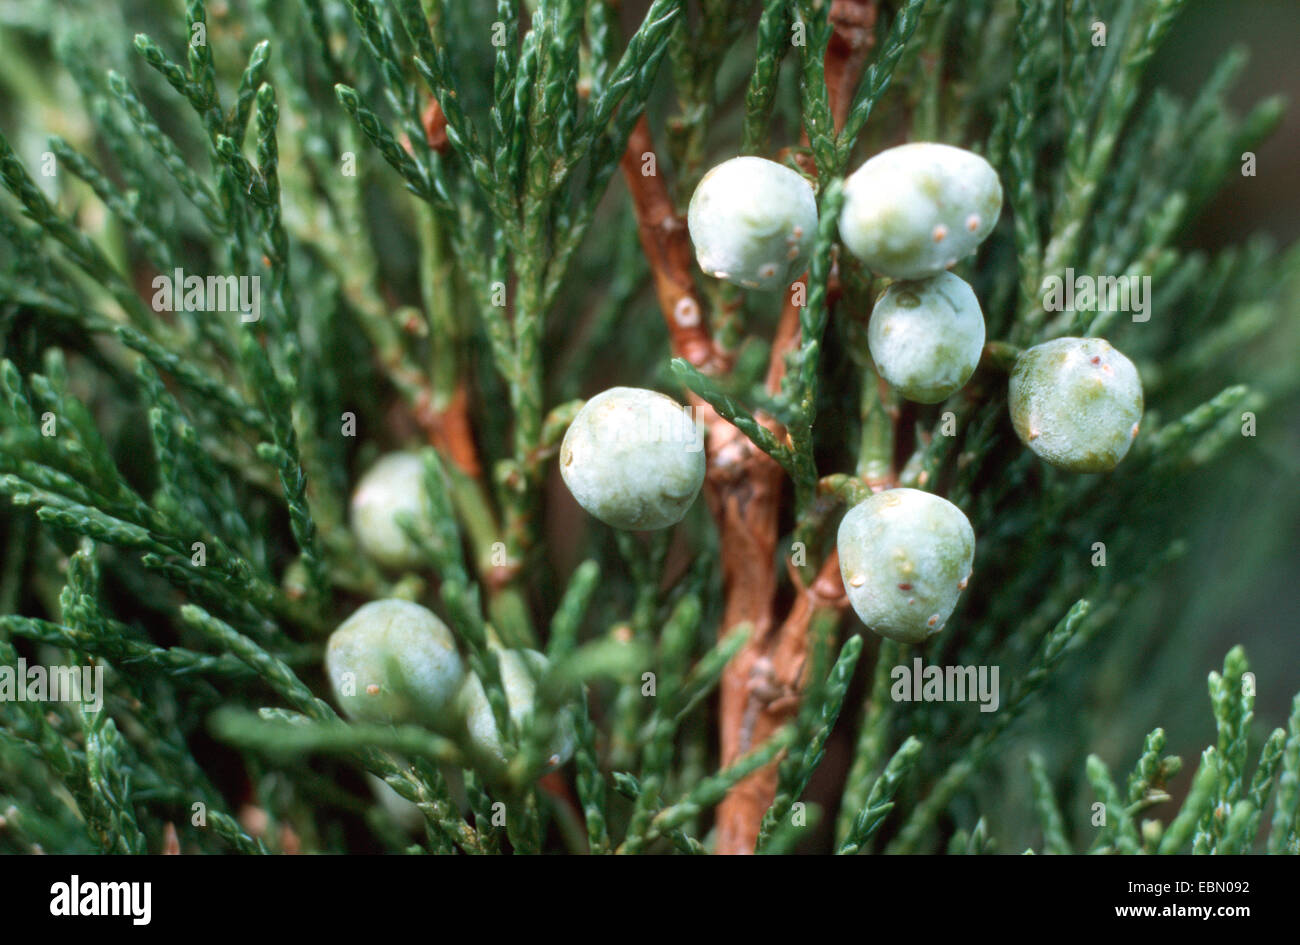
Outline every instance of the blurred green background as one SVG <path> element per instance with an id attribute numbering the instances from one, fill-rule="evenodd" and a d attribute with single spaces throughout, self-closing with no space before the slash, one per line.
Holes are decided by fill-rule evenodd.
<path id="1" fill-rule="evenodd" d="M 1201 750 L 1216 739 L 1206 686 L 1208 672 L 1222 669 L 1224 653 L 1238 642 L 1245 647 L 1258 683 L 1254 745 L 1276 726 L 1284 726 L 1300 681 L 1300 399 L 1293 395 L 1258 417 L 1258 434 L 1246 449 L 1227 450 L 1217 462 L 1184 479 L 1182 495 L 1168 508 L 1170 530 L 1186 537 L 1187 554 L 1163 572 L 1101 639 L 1108 651 L 1100 665 L 1091 666 L 1091 653 L 1075 662 L 1078 696 L 1090 710 L 1083 716 L 1039 710 L 1021 722 L 1015 748 L 1002 760 L 1003 783 L 987 783 L 982 796 L 984 814 L 1001 809 L 1003 836 L 1020 834 L 1020 849 L 1037 841 L 1024 774 L 1025 754 L 1035 749 L 1073 774 L 1076 800 L 1066 817 L 1080 823 L 1090 800 L 1081 760 L 1089 751 L 1099 754 L 1115 772 L 1133 764 L 1145 733 L 1160 725 L 1168 736 L 1167 753 L 1182 755 L 1185 769 L 1172 787 L 1177 800 L 1184 794 Z M 1256 177 L 1234 176 L 1177 243 L 1214 252 L 1265 233 L 1280 250 L 1300 239 L 1300 4 L 1293 0 L 1193 0 L 1177 21 L 1147 76 L 1148 89 L 1162 87 L 1182 99 L 1192 99 L 1225 53 L 1240 46 L 1250 57 L 1228 98 L 1239 115 L 1267 96 L 1284 94 L 1288 107 L 1281 126 L 1257 152 Z M 1300 360 L 1300 298 L 1290 286 L 1286 358 Z M 1251 377 L 1228 364 L 1225 379 L 1249 384 Z M 1108 566 L 1141 568 L 1141 563 L 1109 562 Z M 1156 315 L 1176 319 L 1176 311 Z"/>

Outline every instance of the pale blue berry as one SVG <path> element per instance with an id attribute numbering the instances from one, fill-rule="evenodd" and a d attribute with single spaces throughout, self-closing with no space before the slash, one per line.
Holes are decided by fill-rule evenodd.
<path id="1" fill-rule="evenodd" d="M 355 720 L 397 723 L 421 723 L 444 731 L 453 723 L 455 698 L 464 678 L 464 668 L 451 632 L 437 616 L 417 603 L 398 599 L 384 599 L 365 604 L 337 628 L 329 638 L 326 654 L 326 669 L 337 701 L 347 716 Z"/>
<path id="2" fill-rule="evenodd" d="M 1103 472 L 1114 468 L 1124 457 L 1138 434 L 1143 408 L 1143 389 L 1134 364 L 1104 339 L 1064 337 L 1035 346 L 1021 353 L 1010 374 L 1008 398 L 1011 418 L 1018 436 L 1034 453 L 1053 466 L 1076 472 Z"/>
<path id="3" fill-rule="evenodd" d="M 614 387 L 591 398 L 572 421 L 561 446 L 560 466 L 563 479 L 575 499 L 587 512 L 614 528 L 629 530 L 663 529 L 681 520 L 699 492 L 706 472 L 702 436 L 690 412 L 671 398 L 647 389 Z"/>
<path id="4" fill-rule="evenodd" d="M 989 234 L 999 218 L 1002 202 L 1002 189 L 996 172 L 984 158 L 964 149 L 936 143 L 918 142 L 891 148 L 872 157 L 845 180 L 844 203 L 839 222 L 841 238 L 846 248 L 878 275 L 896 279 L 917 279 L 943 271 L 974 251 Z"/>
<path id="5" fill-rule="evenodd" d="M 403 513 L 410 515 L 417 528 L 423 527 L 427 530 L 431 515 L 423 483 L 423 464 L 418 454 L 411 452 L 395 452 L 381 457 L 360 479 L 351 499 L 350 512 L 351 528 L 363 551 L 378 564 L 389 569 L 414 568 L 426 563 L 419 546 L 411 540 L 398 524 L 398 516 Z"/>
<path id="6" fill-rule="evenodd" d="M 838 531 L 837 544 L 842 578 L 850 603 L 863 623 L 880 635 L 906 643 L 918 643 L 941 630 L 952 613 L 972 571 L 975 539 L 972 527 L 962 511 L 943 498 L 914 489 L 897 488 L 870 496 L 845 514 Z"/>
<path id="7" fill-rule="evenodd" d="M 979 303 L 969 284 L 951 273 L 943 272 L 923 280 L 893 282 L 874 305 L 868 332 L 870 353 L 881 376 L 907 399 L 925 404 L 940 402 L 962 387 L 977 367 L 985 339 L 985 326 Z"/>
<path id="8" fill-rule="evenodd" d="M 688 227 L 700 267 L 710 275 L 746 287 L 764 289 L 784 288 L 805 268 L 817 232 L 818 214 L 814 192 L 810 184 L 794 170 L 763 158 L 747 156 L 730 159 L 714 167 L 699 182 L 688 207 Z"/>
<path id="9" fill-rule="evenodd" d="M 496 650 L 509 716 L 520 732 L 525 731 L 535 710 L 536 688 L 534 677 L 540 679 L 549 665 L 546 657 L 533 649 Z M 476 756 L 495 764 L 504 764 L 506 760 L 505 748 L 482 683 L 478 676 L 472 673 L 466 679 L 459 698 L 470 749 Z M 562 709 L 555 718 L 556 729 L 550 745 L 549 765 L 554 768 L 571 758 L 574 746 L 573 722 L 570 709 Z"/>

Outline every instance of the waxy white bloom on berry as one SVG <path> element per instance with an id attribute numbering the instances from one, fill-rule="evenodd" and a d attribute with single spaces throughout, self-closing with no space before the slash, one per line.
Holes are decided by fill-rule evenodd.
<path id="1" fill-rule="evenodd" d="M 710 170 L 697 186 L 688 207 L 688 227 L 701 269 L 713 276 L 748 288 L 771 289 L 784 288 L 805 268 L 816 236 L 818 220 L 816 199 L 811 185 L 797 171 L 763 158 L 744 156 L 728 160 Z"/>
<path id="2" fill-rule="evenodd" d="M 940 402 L 962 387 L 977 367 L 985 339 L 985 326 L 979 303 L 969 284 L 951 273 L 943 272 L 923 280 L 895 282 L 880 296 L 873 309 L 868 332 L 869 350 L 882 377 L 909 400 L 927 404 Z"/>
<path id="3" fill-rule="evenodd" d="M 656 392 L 640 388 L 614 387 L 591 398 L 577 414 L 566 433 L 560 451 L 560 467 L 563 479 L 575 499 L 587 512 L 614 528 L 630 530 L 648 530 L 668 527 L 681 520 L 699 492 L 706 472 L 702 436 L 690 412 L 671 398 Z"/>
<path id="4" fill-rule="evenodd" d="M 936 143 L 917 142 L 892 148 L 873 156 L 845 180 L 845 199 L 839 222 L 841 238 L 846 248 L 878 275 L 896 279 L 917 279 L 939 273 L 974 251 L 994 228 L 1001 211 L 1002 189 L 996 172 L 984 158 L 964 149 Z"/>
<path id="5" fill-rule="evenodd" d="M 335 697 L 345 714 L 354 720 L 399 723 L 420 723 L 445 730 L 454 716 L 451 710 L 464 678 L 464 669 L 451 632 L 435 614 L 418 604 L 401 599 L 383 599 L 363 605 L 331 634 L 327 647 L 326 666 Z"/>
<path id="6" fill-rule="evenodd" d="M 1035 346 L 1019 355 L 1009 379 L 1009 410 L 1018 436 L 1035 454 L 1052 465 L 1074 472 L 1103 472 L 1114 468 L 1126 455 L 1138 432 L 1143 409 L 1143 391 L 1138 373 L 1132 362 L 1104 339 L 1063 337 Z"/>
<path id="7" fill-rule="evenodd" d="M 377 563 L 384 567 L 394 569 L 417 567 L 427 562 L 419 548 L 398 525 L 397 516 L 401 513 L 410 513 L 417 525 L 430 522 L 430 512 L 423 484 L 423 465 L 419 455 L 409 452 L 397 452 L 383 456 L 361 478 L 351 499 L 350 518 L 352 530 L 364 552 Z"/>
<path id="8" fill-rule="evenodd" d="M 534 677 L 540 679 L 549 665 L 545 655 L 533 650 L 496 650 L 509 716 L 519 730 L 524 732 L 535 709 L 536 687 Z M 481 680 L 472 672 L 466 679 L 459 698 L 471 750 L 480 757 L 502 764 L 506 761 L 504 745 Z M 550 766 L 555 767 L 571 758 L 574 747 L 573 721 L 568 709 L 559 712 L 555 719 L 556 730 L 551 742 Z"/>
<path id="9" fill-rule="evenodd" d="M 850 603 L 862 622 L 880 635 L 906 643 L 917 643 L 940 631 L 952 613 L 972 571 L 975 539 L 972 527 L 962 511 L 943 498 L 914 489 L 897 488 L 870 496 L 847 513 L 838 529 L 837 544 L 842 578 Z"/>

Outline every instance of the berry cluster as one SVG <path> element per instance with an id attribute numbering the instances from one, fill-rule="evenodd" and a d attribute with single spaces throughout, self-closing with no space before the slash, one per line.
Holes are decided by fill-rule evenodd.
<path id="1" fill-rule="evenodd" d="M 999 221 L 1003 196 L 997 173 L 983 157 L 948 145 L 920 142 L 888 149 L 867 161 L 846 180 L 838 231 L 844 247 L 879 277 L 891 280 L 873 307 L 868 332 L 868 347 L 879 375 L 906 399 L 925 404 L 939 403 L 963 388 L 977 369 L 986 341 L 983 314 L 973 288 L 948 270 L 977 249 Z M 974 534 L 966 515 L 944 499 L 911 489 L 895 489 L 868 498 L 844 516 L 837 540 L 841 569 L 849 600 L 863 622 L 881 634 L 910 644 L 942 629 L 968 582 L 973 564 Z M 1009 384 L 1010 410 L 1016 432 L 1036 455 L 1061 469 L 1085 472 L 1109 471 L 1121 460 L 1137 433 L 1142 409 L 1142 388 L 1133 364 L 1102 339 L 1055 339 L 1026 351 L 1016 361 Z M 715 167 L 702 181 L 691 201 L 689 229 L 703 271 L 746 287 L 773 288 L 792 276 L 807 258 L 806 236 L 818 225 L 811 185 L 790 168 L 756 158 L 738 158 Z"/>
<path id="2" fill-rule="evenodd" d="M 886 150 L 866 162 L 846 180 L 839 232 L 844 247 L 878 276 L 891 280 L 875 303 L 868 328 L 868 346 L 880 376 L 908 400 L 933 405 L 961 390 L 976 370 L 986 341 L 983 315 L 973 288 L 948 270 L 977 249 L 999 220 L 1003 190 L 994 169 L 979 155 L 943 144 L 915 143 Z M 434 614 L 412 602 L 386 599 L 363 606 L 330 639 L 327 663 L 338 701 L 350 718 L 419 723 L 461 739 L 471 755 L 489 765 L 506 762 L 502 740 L 480 679 L 464 669 L 450 631 Z M 561 446 L 559 464 L 564 482 L 582 509 L 615 529 L 664 529 L 681 521 L 701 489 L 706 470 L 701 432 L 683 406 L 660 392 L 617 386 L 592 397 L 572 420 Z M 872 495 L 845 514 L 836 536 L 841 572 L 850 603 L 863 623 L 882 636 L 916 644 L 943 629 L 972 573 L 975 537 L 965 513 L 939 496 L 905 487 Z M 1008 400 L 1014 428 L 1024 443 L 1047 463 L 1075 472 L 1112 470 L 1138 434 L 1143 392 L 1134 364 L 1102 339 L 1058 338 L 1023 351 L 1011 371 Z M 818 228 L 818 204 L 811 184 L 793 169 L 756 157 L 738 157 L 714 167 L 701 181 L 689 204 L 688 225 L 701 269 L 714 277 L 755 289 L 782 289 L 806 266 Z M 418 525 L 430 520 L 420 461 L 413 453 L 395 453 L 382 458 L 361 480 L 352 501 L 352 526 L 361 547 L 377 563 L 392 570 L 416 566 L 422 553 L 398 523 L 403 514 Z M 542 654 L 521 649 L 497 654 L 510 717 L 521 726 L 534 709 L 536 674 L 546 666 Z M 572 754 L 572 726 L 561 724 L 552 751 L 556 764 Z"/>
<path id="3" fill-rule="evenodd" d="M 843 245 L 877 275 L 895 280 L 880 297 L 873 310 L 868 335 L 869 350 L 880 374 L 904 397 L 922 403 L 938 403 L 962 388 L 974 372 L 985 342 L 984 316 L 972 288 L 947 270 L 975 251 L 995 226 L 1001 211 L 1002 189 L 995 171 L 983 158 L 962 149 L 934 143 L 915 143 L 888 149 L 865 162 L 845 183 L 845 202 L 838 226 Z"/>
<path id="4" fill-rule="evenodd" d="M 415 602 L 387 598 L 363 605 L 332 633 L 327 646 L 326 668 L 336 699 L 346 715 L 353 720 L 398 724 L 419 724 L 459 741 L 466 752 L 489 769 L 498 768 L 507 760 L 502 738 L 479 677 L 465 668 L 450 630 L 435 614 Z M 544 655 L 534 650 L 496 650 L 510 718 L 522 731 L 535 709 L 535 677 L 541 677 L 548 665 Z M 570 758 L 573 748 L 572 721 L 562 712 L 549 759 L 554 766 Z"/>

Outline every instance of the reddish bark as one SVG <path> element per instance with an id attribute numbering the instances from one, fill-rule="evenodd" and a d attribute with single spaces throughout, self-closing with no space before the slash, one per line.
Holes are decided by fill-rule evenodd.
<path id="1" fill-rule="evenodd" d="M 646 159 L 654 154 L 653 138 L 644 115 L 639 118 L 630 135 L 620 166 L 632 196 L 639 227 L 640 241 L 653 273 L 658 300 L 668 328 L 673 352 L 706 373 L 716 373 L 729 367 L 728 360 L 715 346 L 703 317 L 703 309 L 695 292 L 692 275 L 693 255 L 685 221 L 678 215 L 656 162 L 651 166 Z"/>
<path id="2" fill-rule="evenodd" d="M 469 416 L 469 405 L 467 388 L 463 382 L 458 382 L 451 399 L 441 410 L 435 409 L 428 394 L 422 394 L 415 410 L 416 420 L 427 435 L 429 442 L 471 478 L 480 478 L 481 470 Z"/>
<path id="3" fill-rule="evenodd" d="M 786 618 L 777 626 L 773 610 L 777 584 L 776 557 L 782 474 L 780 466 L 710 408 L 692 397 L 708 428 L 705 495 L 719 531 L 725 602 L 722 636 L 747 623 L 753 627 L 748 643 L 726 668 L 720 687 L 721 754 L 724 766 L 766 740 L 796 712 L 807 669 L 808 631 L 814 614 L 821 609 L 846 605 L 835 553 L 825 560 L 811 586 L 801 587 Z M 653 153 L 653 141 L 643 116 L 630 137 L 621 165 L 636 208 L 642 245 L 653 272 L 661 310 L 668 326 L 673 353 L 709 373 L 721 373 L 731 366 L 709 335 L 694 288 L 691 249 L 685 225 L 676 213 L 661 176 L 642 174 L 644 156 Z M 827 51 L 825 69 L 832 112 L 838 129 L 847 115 L 871 40 L 876 11 L 874 0 L 836 0 L 829 14 L 835 30 Z M 774 796 L 778 768 L 773 763 L 738 784 L 719 807 L 716 852 L 725 854 L 753 852 L 761 821 Z M 792 286 L 773 343 L 766 386 L 776 392 L 785 373 L 785 354 L 799 345 L 799 307 L 794 304 Z M 781 438 L 786 432 L 774 419 L 758 414 L 757 419 Z M 826 304 L 832 304 L 837 291 L 833 276 Z"/>
<path id="4" fill-rule="evenodd" d="M 431 97 L 429 102 L 422 116 L 422 122 L 428 147 L 439 153 L 445 153 L 449 144 L 446 129 L 446 118 L 436 98 Z"/>
<path id="5" fill-rule="evenodd" d="M 772 633 L 770 613 L 755 623 L 755 633 L 727 668 L 722 681 L 721 742 L 723 764 L 729 764 L 776 732 L 797 710 L 807 668 L 808 636 L 812 617 L 821 608 L 845 605 L 837 555 L 832 554 L 823 564 L 812 586 L 800 590 L 785 621 Z M 871 44 L 876 12 L 875 0 L 836 0 L 829 13 L 834 30 L 826 52 L 825 69 L 830 106 L 837 131 L 845 120 Z M 721 854 L 753 854 L 763 816 L 775 796 L 778 768 L 774 762 L 737 784 L 719 806 L 716 851 Z M 778 391 L 786 370 L 785 354 L 800 345 L 799 314 L 791 288 L 773 344 L 767 379 L 768 390 Z M 777 526 L 775 507 L 769 517 L 751 527 L 773 537 L 762 562 L 771 575 L 771 591 L 776 587 L 772 552 Z M 732 628 L 732 594 L 753 607 L 752 592 L 742 585 L 728 587 L 726 632 Z M 827 304 L 833 304 L 838 288 L 828 285 Z M 723 536 L 724 559 L 728 544 L 725 528 Z M 766 603 L 770 612 L 770 591 Z"/>

